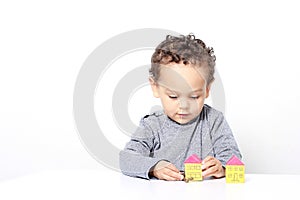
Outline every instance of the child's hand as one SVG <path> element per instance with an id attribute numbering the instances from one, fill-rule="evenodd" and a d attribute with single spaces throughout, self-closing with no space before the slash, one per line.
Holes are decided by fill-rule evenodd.
<path id="1" fill-rule="evenodd" d="M 176 167 L 172 163 L 165 161 L 161 160 L 163 161 L 159 161 L 154 167 L 152 173 L 152 175 L 158 178 L 159 179 L 163 180 L 174 181 L 183 180 L 184 177 Z"/>
<path id="2" fill-rule="evenodd" d="M 214 176 L 212 177 L 220 178 L 225 176 L 225 170 L 222 165 L 220 161 L 217 159 L 211 156 L 207 156 L 202 162 L 202 176 L 205 177 Z"/>

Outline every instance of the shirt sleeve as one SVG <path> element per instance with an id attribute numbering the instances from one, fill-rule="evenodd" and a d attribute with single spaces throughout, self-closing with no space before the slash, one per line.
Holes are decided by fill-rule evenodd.
<path id="1" fill-rule="evenodd" d="M 231 130 L 227 122 L 222 113 L 219 113 L 211 125 L 211 137 L 213 145 L 214 152 L 214 157 L 218 159 L 222 164 L 225 168 L 227 162 L 231 157 L 233 155 L 237 156 L 241 160 L 242 156 L 239 150 L 237 143 Z"/>
<path id="2" fill-rule="evenodd" d="M 140 122 L 139 126 L 131 138 L 131 139 L 126 145 L 124 149 L 120 153 L 119 161 L 120 163 L 120 168 L 123 174 L 134 177 L 138 177 L 142 178 L 149 179 L 149 170 L 161 159 L 157 158 L 153 158 L 151 155 L 154 149 L 154 136 L 153 132 L 149 126 L 145 122 L 145 117 Z"/>

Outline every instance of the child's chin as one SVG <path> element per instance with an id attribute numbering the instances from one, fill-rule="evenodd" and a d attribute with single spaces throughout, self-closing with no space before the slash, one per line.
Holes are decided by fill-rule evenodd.
<path id="1" fill-rule="evenodd" d="M 191 119 L 175 119 L 177 120 L 173 120 L 180 124 L 185 124 L 191 121 Z"/>

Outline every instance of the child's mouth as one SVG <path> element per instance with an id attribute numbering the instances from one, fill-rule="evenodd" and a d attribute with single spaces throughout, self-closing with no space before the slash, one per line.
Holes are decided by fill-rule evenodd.
<path id="1" fill-rule="evenodd" d="M 185 118 L 188 117 L 189 114 L 179 114 L 177 115 L 181 118 Z"/>

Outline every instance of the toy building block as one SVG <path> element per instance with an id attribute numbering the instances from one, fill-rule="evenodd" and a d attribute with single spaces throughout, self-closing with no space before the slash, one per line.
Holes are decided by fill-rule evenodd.
<path id="1" fill-rule="evenodd" d="M 245 181 L 245 167 L 243 163 L 234 155 L 228 160 L 228 161 L 226 164 L 226 183 L 244 183 Z"/>
<path id="2" fill-rule="evenodd" d="M 195 154 L 194 154 L 187 158 L 184 163 L 185 173 L 185 179 L 188 180 L 194 181 L 198 181 L 202 180 L 202 175 L 201 162 L 202 162 L 200 158 Z"/>

